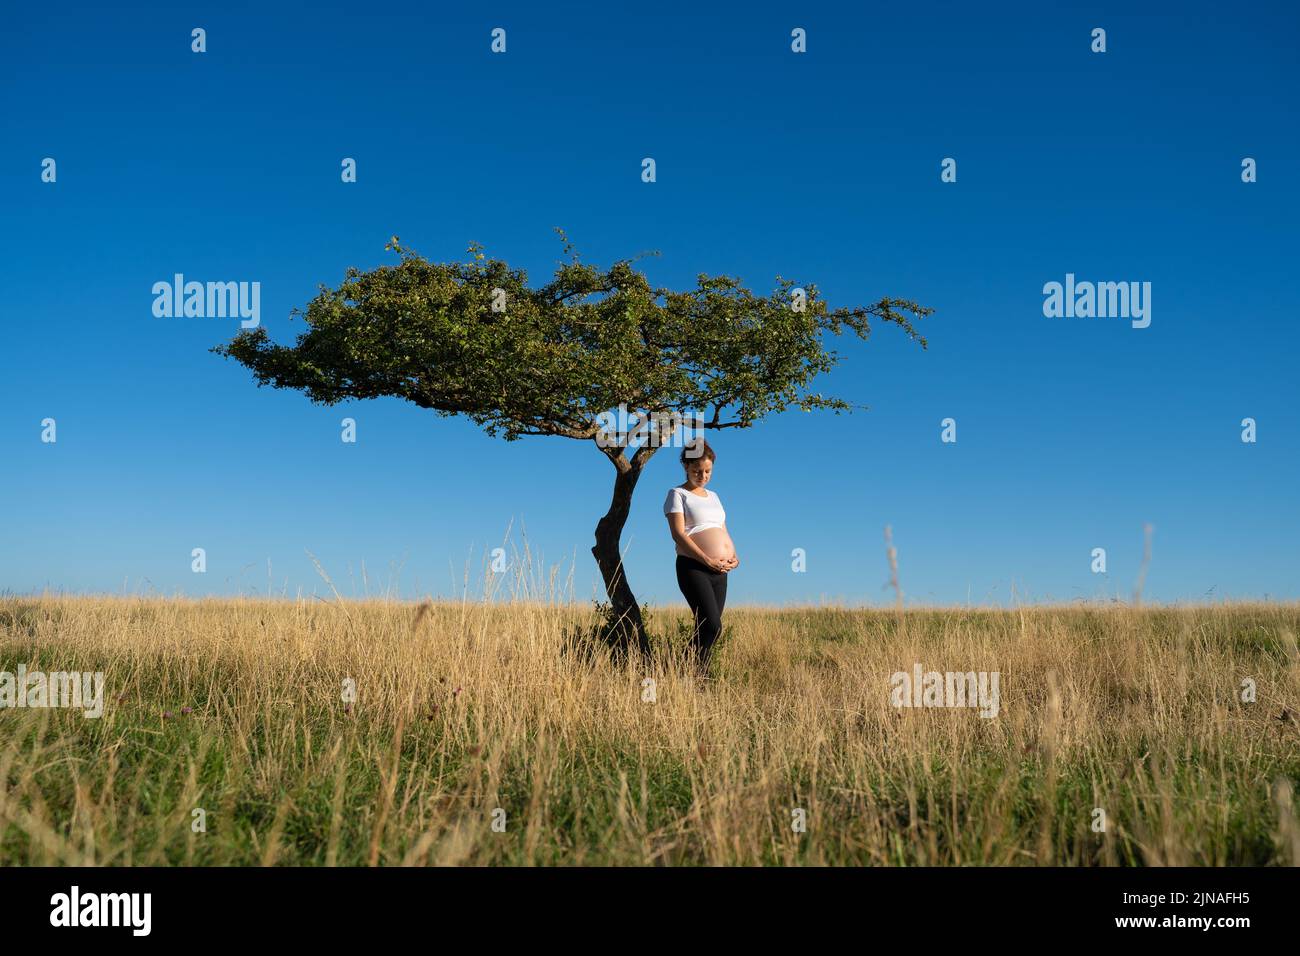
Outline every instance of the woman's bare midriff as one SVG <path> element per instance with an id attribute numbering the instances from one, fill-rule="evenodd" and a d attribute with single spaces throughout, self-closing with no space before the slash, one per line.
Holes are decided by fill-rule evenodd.
<path id="1" fill-rule="evenodd" d="M 734 557 L 734 546 L 725 528 L 709 528 L 700 531 L 690 536 L 690 540 L 694 543 L 707 555 L 711 558 L 722 559 Z"/>

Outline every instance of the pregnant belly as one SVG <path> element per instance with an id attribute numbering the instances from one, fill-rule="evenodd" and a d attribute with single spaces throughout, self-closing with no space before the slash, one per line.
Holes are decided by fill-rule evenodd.
<path id="1" fill-rule="evenodd" d="M 711 528 L 702 530 L 691 536 L 691 540 L 709 557 L 719 559 L 732 557 L 734 553 L 734 546 L 725 528 Z"/>

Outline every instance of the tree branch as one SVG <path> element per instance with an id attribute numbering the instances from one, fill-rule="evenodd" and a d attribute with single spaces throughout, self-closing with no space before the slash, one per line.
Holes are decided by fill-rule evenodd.
<path id="1" fill-rule="evenodd" d="M 620 473 L 624 473 L 631 470 L 631 464 L 623 454 L 623 449 L 620 447 L 614 447 L 603 445 L 596 441 L 597 446 L 600 450 L 611 462 Z"/>
<path id="2" fill-rule="evenodd" d="M 656 452 L 659 446 L 657 445 L 646 444 L 638 448 L 632 457 L 631 468 L 634 470 L 640 470 Z"/>

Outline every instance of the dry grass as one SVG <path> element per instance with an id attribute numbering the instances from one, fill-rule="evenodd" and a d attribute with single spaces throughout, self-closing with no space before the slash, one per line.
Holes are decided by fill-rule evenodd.
<path id="1" fill-rule="evenodd" d="M 1300 849 L 1292 792 L 1300 782 L 1300 667 L 1293 635 L 1300 630 L 1300 605 L 1261 604 L 1142 609 L 1116 607 L 906 611 L 732 609 L 714 684 L 700 684 L 666 660 L 644 668 L 588 657 L 572 636 L 593 626 L 593 611 L 559 604 L 338 602 L 76 598 L 0 599 L 0 670 L 100 670 L 107 676 L 103 719 L 55 709 L 0 709 L 0 864 L 744 864 L 961 865 L 1296 864 Z M 993 720 L 959 709 L 896 710 L 889 703 L 889 676 L 918 662 L 928 670 L 999 671 L 1002 712 Z M 681 639 L 686 610 L 666 609 L 649 622 L 661 646 Z M 1258 701 L 1240 702 L 1244 678 L 1256 681 Z M 1107 831 L 1093 833 L 1094 807 L 1106 811 Z M 806 833 L 791 828 L 795 807 L 806 811 Z M 206 810 L 206 832 L 193 832 L 194 809 Z M 356 703 L 341 699 L 347 678 L 356 682 Z M 492 829 L 496 809 L 504 810 L 504 833 Z"/>

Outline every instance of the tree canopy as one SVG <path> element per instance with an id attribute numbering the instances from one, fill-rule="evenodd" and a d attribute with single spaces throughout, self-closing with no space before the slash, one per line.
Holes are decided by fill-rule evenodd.
<path id="1" fill-rule="evenodd" d="M 809 391 L 812 381 L 838 364 L 839 354 L 823 346 L 824 333 L 869 336 L 871 320 L 894 324 L 925 347 L 912 321 L 931 312 L 911 301 L 886 297 L 867 307 L 829 309 L 814 284 L 804 285 L 800 302 L 794 281 L 779 277 L 770 296 L 756 296 L 732 277 L 699 275 L 696 288 L 681 293 L 655 287 L 625 259 L 603 270 L 573 259 L 558 266 L 551 282 L 534 290 L 525 271 L 486 257 L 475 242 L 468 262 L 432 263 L 393 239 L 385 246 L 399 254 L 400 262 L 365 272 L 350 267 L 338 288 L 323 287 L 302 314 L 308 327 L 291 347 L 273 343 L 264 327 L 243 331 L 231 342 L 213 349 L 248 366 L 260 384 L 300 390 L 318 404 L 393 395 L 443 415 L 463 414 L 493 434 L 512 440 L 528 434 L 594 439 L 600 414 L 625 403 L 630 409 L 703 415 L 706 428 L 744 427 L 785 408 L 846 410 L 850 403 Z"/>

